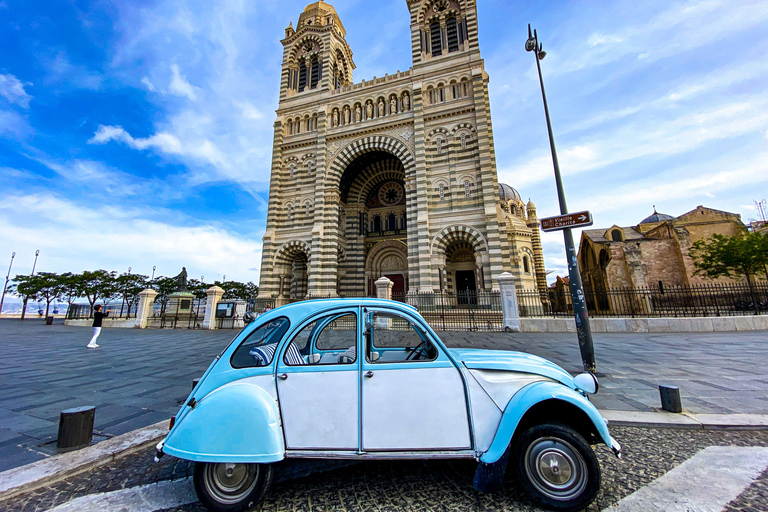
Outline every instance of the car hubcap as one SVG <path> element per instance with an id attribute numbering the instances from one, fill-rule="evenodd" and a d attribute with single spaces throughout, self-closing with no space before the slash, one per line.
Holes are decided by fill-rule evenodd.
<path id="1" fill-rule="evenodd" d="M 525 469 L 528 478 L 541 493 L 552 499 L 563 501 L 575 498 L 585 490 L 587 483 L 587 473 L 585 461 L 574 447 L 561 439 L 555 438 L 542 438 L 532 442 L 525 454 Z"/>
<path id="2" fill-rule="evenodd" d="M 205 483 L 211 495 L 219 502 L 225 504 L 230 504 L 239 502 L 245 498 L 252 492 L 256 485 L 258 480 L 259 472 L 258 466 L 254 464 L 211 463 L 207 464 L 205 472 Z"/>

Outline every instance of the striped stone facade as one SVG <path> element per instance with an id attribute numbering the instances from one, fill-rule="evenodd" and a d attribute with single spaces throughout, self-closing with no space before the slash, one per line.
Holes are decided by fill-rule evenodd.
<path id="1" fill-rule="evenodd" d="M 505 271 L 516 274 L 520 288 L 546 290 L 538 222 L 532 202 L 525 206 L 516 190 L 498 184 L 488 91 L 488 79 L 479 50 L 475 1 L 471 0 L 407 0 L 412 30 L 413 68 L 359 83 L 352 83 L 353 60 L 343 25 L 333 7 L 323 2 L 311 3 L 300 16 L 297 26 L 286 28 L 279 106 L 275 130 L 267 224 L 263 247 L 260 295 L 295 299 L 310 295 L 374 295 L 373 282 L 384 274 L 395 282 L 394 293 L 409 291 L 453 291 L 498 289 L 497 276 Z"/>

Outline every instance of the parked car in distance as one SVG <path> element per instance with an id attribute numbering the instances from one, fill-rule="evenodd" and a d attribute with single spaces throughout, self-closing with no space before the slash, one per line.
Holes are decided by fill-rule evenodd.
<path id="1" fill-rule="evenodd" d="M 598 389 L 597 378 L 588 373 L 573 377 L 560 367 L 540 357 L 517 352 L 473 349 L 448 349 L 412 305 L 377 299 L 328 299 L 293 303 L 260 315 L 214 360 L 173 422 L 170 432 L 157 448 L 159 457 L 165 453 L 195 462 L 194 481 L 199 500 L 212 511 L 243 511 L 263 499 L 272 481 L 273 464 L 287 458 L 378 460 L 409 459 L 473 459 L 479 462 L 473 485 L 481 493 L 500 490 L 508 463 L 513 467 L 529 494 L 540 504 L 556 510 L 581 510 L 595 498 L 600 486 L 600 469 L 592 445 L 605 444 L 619 457 L 621 448 L 608 432 L 607 422 L 586 397 Z"/>

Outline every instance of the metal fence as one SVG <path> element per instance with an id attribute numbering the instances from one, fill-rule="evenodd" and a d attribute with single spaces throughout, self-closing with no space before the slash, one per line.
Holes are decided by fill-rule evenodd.
<path id="1" fill-rule="evenodd" d="M 109 318 L 114 319 L 127 319 L 136 317 L 138 304 L 135 303 L 130 306 L 123 304 L 122 306 L 116 305 L 112 305 L 102 306 L 104 311 L 109 311 Z M 93 318 L 93 311 L 90 304 L 72 304 L 67 310 L 66 316 L 65 318 L 69 320 L 76 320 Z"/>
<path id="2" fill-rule="evenodd" d="M 755 285 L 751 291 L 747 284 L 726 285 L 669 286 L 661 287 L 592 289 L 585 287 L 585 298 L 590 316 L 599 317 L 708 317 L 768 314 L 768 285 L 764 284 Z M 517 296 L 522 317 L 569 317 L 574 315 L 568 289 L 550 290 L 543 296 L 537 291 L 518 291 Z M 752 300 L 753 290 L 756 300 Z"/>
<path id="3" fill-rule="evenodd" d="M 434 330 L 498 331 L 503 330 L 503 318 L 500 292 L 496 291 L 468 292 L 432 292 L 393 294 L 392 300 L 406 303 L 416 307 Z M 282 298 L 280 304 L 286 304 L 309 300 L 337 298 L 366 298 L 367 294 L 342 294 L 335 296 L 318 296 L 310 295 L 304 298 Z M 258 313 L 268 305 L 273 308 L 277 301 L 276 297 L 257 299 L 254 306 L 254 311 Z"/>

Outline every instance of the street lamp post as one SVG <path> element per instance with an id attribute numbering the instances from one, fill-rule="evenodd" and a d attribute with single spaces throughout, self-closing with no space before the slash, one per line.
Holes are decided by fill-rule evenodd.
<path id="1" fill-rule="evenodd" d="M 153 266 L 152 276 L 151 280 L 154 280 L 155 272 L 156 270 L 156 266 Z"/>
<path id="2" fill-rule="evenodd" d="M 10 263 L 8 272 L 6 278 L 2 294 L 2 296 L 0 299 L 0 315 L 2 314 L 2 310 L 4 302 L 4 298 L 6 294 L 7 286 L 9 281 L 9 277 L 11 272 L 13 261 L 16 255 L 15 251 L 14 253 L 13 251 Z"/>
<path id="3" fill-rule="evenodd" d="M 25 318 L 26 311 L 27 307 L 28 297 L 24 295 L 23 304 L 21 315 L 22 322 Z M 41 250 L 36 250 L 35 254 L 35 258 L 32 271 L 30 275 L 30 276 L 34 276 L 36 265 L 40 251 Z"/>
<path id="4" fill-rule="evenodd" d="M 581 355 L 584 369 L 592 373 L 596 371 L 593 340 L 577 258 L 571 229 L 563 229 L 570 282 L 570 288 Z M 546 54 L 539 43 L 536 30 L 532 32 L 530 23 L 527 28 L 529 36 L 525 45 L 526 51 L 534 52 L 540 83 L 547 125 L 561 216 L 568 213 L 561 177 L 552 128 L 545 91 L 540 63 Z"/>

